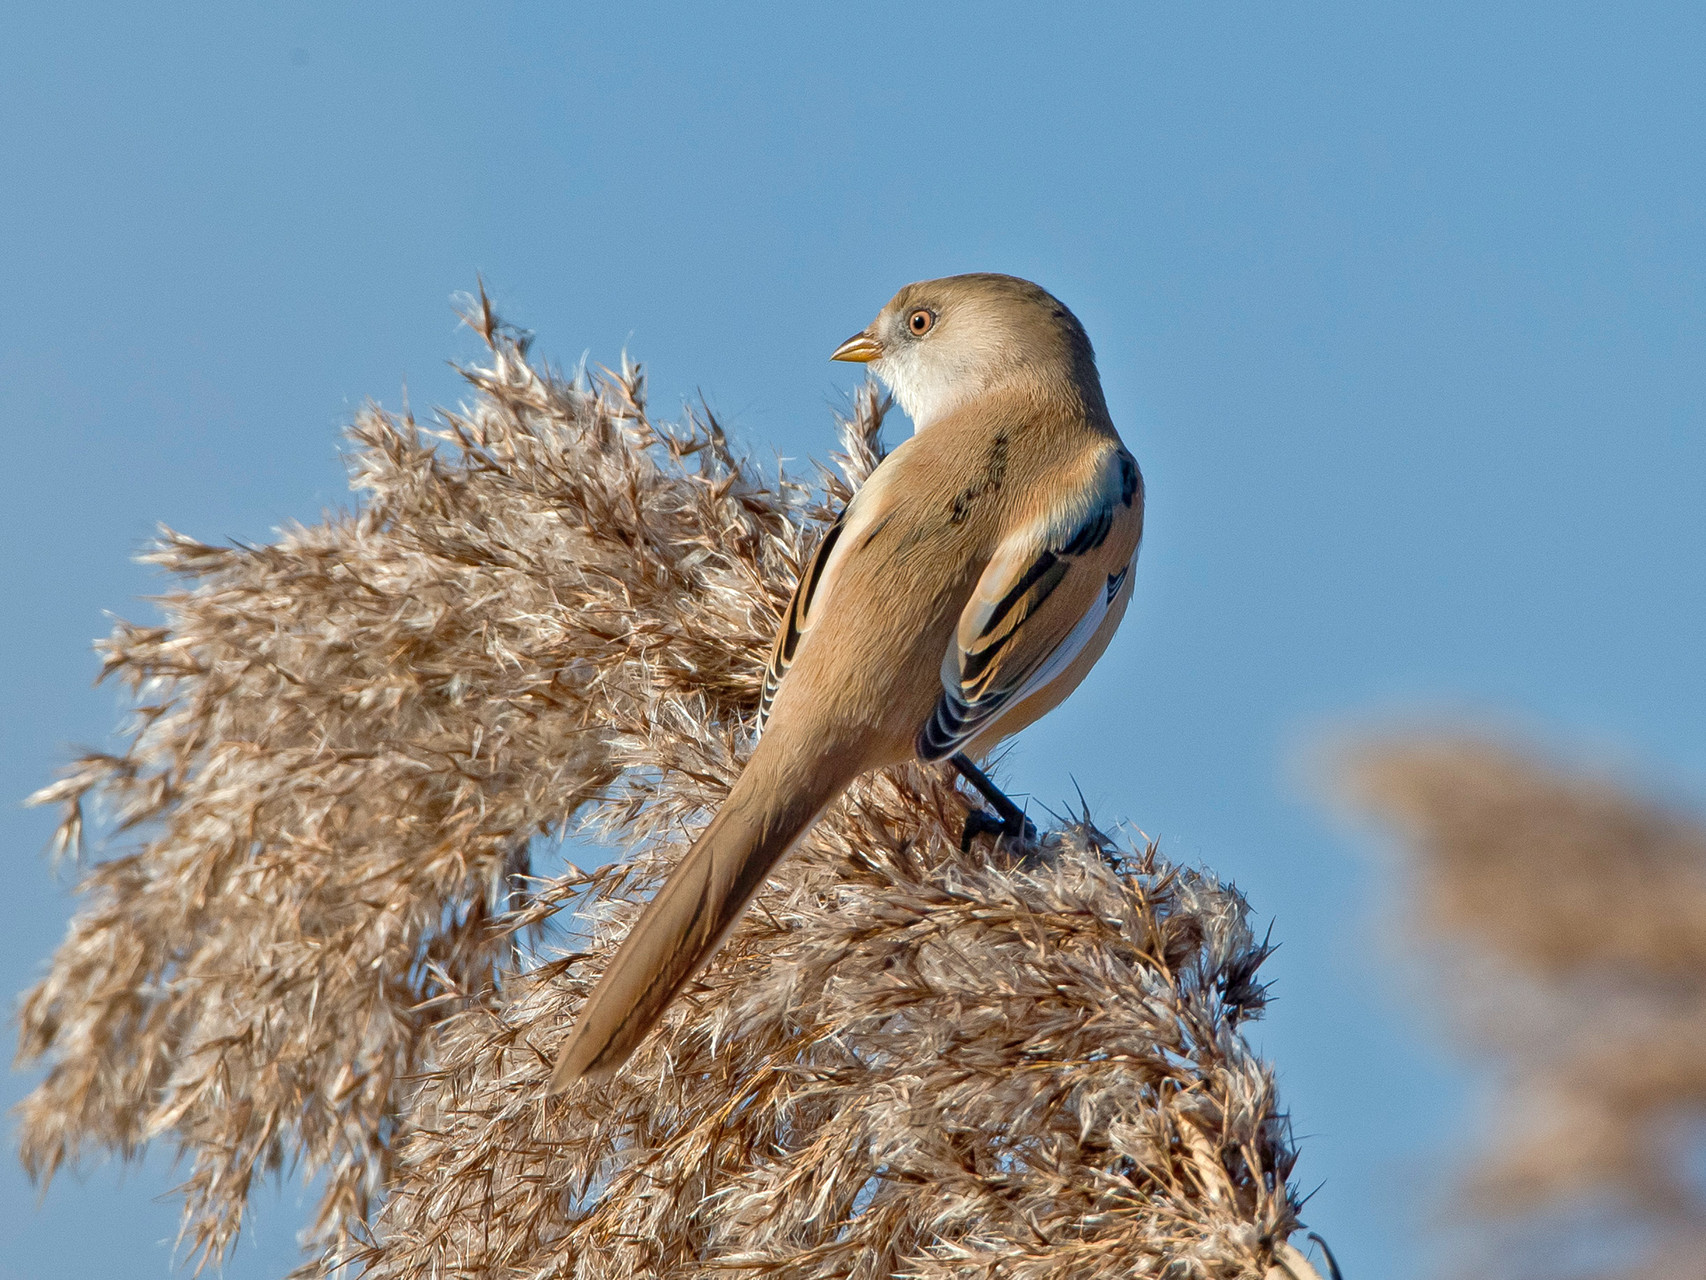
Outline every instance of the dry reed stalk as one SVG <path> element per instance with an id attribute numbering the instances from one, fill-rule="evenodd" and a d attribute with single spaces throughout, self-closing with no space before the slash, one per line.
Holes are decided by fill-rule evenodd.
<path id="1" fill-rule="evenodd" d="M 1481 737 L 1416 737 L 1361 744 L 1339 775 L 1345 797 L 1394 826 L 1411 855 L 1417 891 L 1406 895 L 1438 1002 L 1497 1080 L 1491 1129 L 1466 1174 L 1460 1203 L 1463 1216 L 1482 1225 L 1470 1244 L 1476 1276 L 1587 1274 L 1568 1260 L 1621 1239 L 1620 1261 L 1599 1274 L 1649 1280 L 1702 1274 L 1706 1248 L 1706 1199 L 1690 1166 L 1706 1115 L 1706 825 L 1601 776 L 1552 764 L 1537 754 Z"/>
<path id="2" fill-rule="evenodd" d="M 616 1083 L 546 1100 L 551 1054 L 626 924 L 741 769 L 766 646 L 818 521 L 876 466 L 884 404 L 867 388 L 845 426 L 841 475 L 769 488 L 734 459 L 708 414 L 671 431 L 648 417 L 638 368 L 569 381 L 534 366 L 482 297 L 468 318 L 490 347 L 489 367 L 467 370 L 475 401 L 431 431 L 370 406 L 353 425 L 351 465 L 362 508 L 257 547 L 217 548 L 169 533 L 149 558 L 188 584 L 164 598 L 165 627 L 119 626 L 103 646 L 106 668 L 137 692 L 137 730 L 123 755 L 91 755 L 36 799 L 63 805 L 62 845 L 77 846 L 88 801 L 140 842 L 86 872 L 81 912 L 22 1014 L 20 1059 L 50 1068 L 22 1109 L 22 1158 L 37 1177 L 87 1153 L 171 1138 L 186 1160 L 184 1236 L 199 1261 L 220 1258 L 236 1238 L 254 1176 L 290 1166 L 324 1183 L 304 1274 L 350 1266 L 376 1276 L 780 1276 L 1241 1277 L 1313 1274 L 1286 1240 L 1297 1225 L 1290 1142 L 1271 1076 L 1239 1032 L 1263 1004 L 1258 943 L 1236 891 L 1143 852 L 1121 853 L 1085 819 L 1048 835 L 1025 863 L 956 848 L 967 804 L 941 770 L 907 767 L 858 784 L 779 873 L 742 928 Z M 590 824 L 630 856 L 598 871 L 531 879 L 531 838 Z M 538 928 L 555 912 L 581 921 L 577 952 L 531 963 Z"/>

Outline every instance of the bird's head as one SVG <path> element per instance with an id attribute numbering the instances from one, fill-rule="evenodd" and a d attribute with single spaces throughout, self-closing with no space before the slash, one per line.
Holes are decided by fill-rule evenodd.
<path id="1" fill-rule="evenodd" d="M 838 346 L 831 359 L 867 363 L 892 391 L 918 431 L 976 398 L 998 390 L 1025 390 L 1040 395 L 1076 396 L 1090 412 L 1106 415 L 1090 341 L 1073 313 L 1039 285 L 1014 277 L 996 274 L 969 274 L 909 284 L 900 290 L 868 327 Z"/>

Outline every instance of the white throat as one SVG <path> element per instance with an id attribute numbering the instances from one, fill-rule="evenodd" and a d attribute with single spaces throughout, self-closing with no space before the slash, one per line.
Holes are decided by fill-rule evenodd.
<path id="1" fill-rule="evenodd" d="M 940 359 L 942 352 L 931 353 L 938 358 L 923 360 L 917 350 L 902 350 L 872 363 L 872 368 L 893 393 L 901 408 L 912 420 L 916 435 L 986 390 L 991 381 L 987 369 L 966 368 L 956 361 Z"/>

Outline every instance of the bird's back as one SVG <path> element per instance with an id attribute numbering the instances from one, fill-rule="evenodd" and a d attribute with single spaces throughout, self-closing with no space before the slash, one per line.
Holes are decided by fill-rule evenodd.
<path id="1" fill-rule="evenodd" d="M 942 694 L 941 667 L 968 599 L 1002 540 L 1014 527 L 1045 517 L 1060 494 L 1080 490 L 1119 442 L 1111 428 L 1052 398 L 1013 394 L 985 398 L 908 439 L 883 462 L 857 497 L 839 537 L 811 625 L 776 696 L 766 734 L 793 720 L 827 750 L 855 752 L 866 769 L 912 759 L 915 739 Z"/>

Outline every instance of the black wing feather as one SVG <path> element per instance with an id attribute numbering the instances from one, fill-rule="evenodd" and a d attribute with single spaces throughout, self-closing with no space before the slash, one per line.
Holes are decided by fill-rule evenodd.
<path id="1" fill-rule="evenodd" d="M 1012 673 L 1000 686 L 993 685 L 993 666 L 1027 619 L 1034 614 L 1067 576 L 1077 558 L 1101 546 L 1112 529 L 1114 517 L 1111 505 L 1100 502 L 1071 533 L 1054 546 L 1042 548 L 987 617 L 972 648 L 961 651 L 959 679 L 946 682 L 932 714 L 915 739 L 915 751 L 925 761 L 941 760 L 959 750 L 1007 706 L 1013 694 L 1050 655 L 1043 654 L 1025 670 Z"/>
<path id="2" fill-rule="evenodd" d="M 778 688 L 793 659 L 806 624 L 812 602 L 830 556 L 845 527 L 846 515 L 845 509 L 830 526 L 809 560 L 785 612 L 764 677 L 757 719 L 757 730 L 762 733 Z"/>

